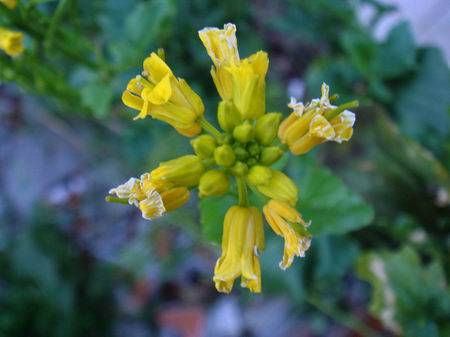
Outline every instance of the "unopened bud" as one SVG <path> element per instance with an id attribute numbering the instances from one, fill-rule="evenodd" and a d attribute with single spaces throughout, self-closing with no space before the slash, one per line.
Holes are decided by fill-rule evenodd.
<path id="1" fill-rule="evenodd" d="M 253 157 L 247 160 L 247 165 L 251 167 L 257 164 L 258 162 L 259 161 L 255 158 Z"/>
<path id="2" fill-rule="evenodd" d="M 248 166 L 244 163 L 239 161 L 235 163 L 235 165 L 231 168 L 231 172 L 236 176 L 240 177 L 246 175 L 248 171 Z"/>
<path id="3" fill-rule="evenodd" d="M 269 168 L 264 166 L 258 165 L 254 165 L 256 166 L 251 167 L 247 176 L 249 183 L 256 186 L 261 185 L 265 185 L 269 184 L 270 180 L 272 177 L 272 170 Z"/>
<path id="4" fill-rule="evenodd" d="M 249 153 L 243 147 L 237 146 L 235 147 L 234 148 L 234 152 L 236 156 L 237 160 L 244 160 L 248 158 L 249 157 Z"/>
<path id="5" fill-rule="evenodd" d="M 248 147 L 248 151 L 251 156 L 258 156 L 260 154 L 261 150 L 259 145 L 255 142 L 252 142 Z"/>
<path id="6" fill-rule="evenodd" d="M 270 179 L 269 184 L 263 185 L 257 185 L 258 191 L 270 198 L 280 201 L 286 202 L 293 206 L 297 203 L 298 195 L 298 190 L 294 182 L 287 176 L 283 173 L 277 170 L 272 170 L 272 178 Z"/>
<path id="7" fill-rule="evenodd" d="M 216 196 L 224 194 L 229 188 L 229 180 L 227 175 L 223 171 L 217 170 L 211 170 L 206 172 L 201 176 L 199 184 L 199 189 L 200 197 L 207 196 Z"/>
<path id="8" fill-rule="evenodd" d="M 237 110 L 232 102 L 225 101 L 221 101 L 218 106 L 218 121 L 221 128 L 225 131 L 231 133 L 237 125 L 241 124 L 242 120 L 238 110 Z"/>
<path id="9" fill-rule="evenodd" d="M 233 135 L 236 140 L 243 144 L 247 143 L 253 138 L 254 130 L 253 126 L 247 121 L 243 122 L 245 123 L 239 125 L 234 128 Z"/>
<path id="10" fill-rule="evenodd" d="M 233 165 L 236 159 L 233 150 L 230 145 L 226 144 L 225 144 L 216 148 L 214 152 L 214 158 L 216 162 L 218 165 L 228 167 Z"/>
<path id="11" fill-rule="evenodd" d="M 270 145 L 273 141 L 277 135 L 279 125 L 281 120 L 282 114 L 280 113 L 267 113 L 258 119 L 256 123 L 255 130 L 255 137 L 258 142 L 263 145 Z"/>
<path id="12" fill-rule="evenodd" d="M 266 147 L 262 149 L 259 160 L 261 164 L 266 165 L 270 165 L 274 163 L 279 159 L 280 159 L 284 152 L 277 146 L 273 146 L 269 147 Z"/>
<path id="13" fill-rule="evenodd" d="M 196 155 L 203 159 L 205 159 L 213 157 L 215 148 L 216 148 L 217 144 L 215 138 L 210 135 L 201 135 L 190 141 Z"/>

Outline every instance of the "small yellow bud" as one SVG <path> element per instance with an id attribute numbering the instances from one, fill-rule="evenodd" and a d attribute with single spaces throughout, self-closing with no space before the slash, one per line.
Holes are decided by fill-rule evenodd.
<path id="1" fill-rule="evenodd" d="M 298 190 L 294 182 L 287 176 L 283 173 L 277 170 L 272 170 L 272 177 L 267 185 L 257 185 L 257 189 L 263 194 L 270 198 L 280 201 L 286 202 L 292 206 L 296 204 L 298 197 Z"/>
<path id="2" fill-rule="evenodd" d="M 278 113 L 269 113 L 262 116 L 257 120 L 255 128 L 255 137 L 258 142 L 263 145 L 270 145 L 277 136 L 278 129 L 281 119 L 282 114 Z"/>
<path id="3" fill-rule="evenodd" d="M 223 171 L 219 170 L 211 170 L 204 173 L 200 179 L 199 186 L 199 191 L 200 197 L 207 196 L 216 196 L 221 195 L 228 191 L 229 187 L 229 180 L 227 175 Z"/>
<path id="4" fill-rule="evenodd" d="M 213 157 L 215 148 L 216 148 L 217 144 L 215 138 L 210 135 L 201 135 L 190 141 L 196 155 L 203 159 L 209 158 Z"/>
<path id="5" fill-rule="evenodd" d="M 272 170 L 269 168 L 264 166 L 258 165 L 254 165 L 256 166 L 251 167 L 247 176 L 247 179 L 249 183 L 256 186 L 261 185 L 268 185 L 272 177 Z"/>
<path id="6" fill-rule="evenodd" d="M 277 146 L 269 146 L 271 147 L 266 147 L 262 149 L 259 160 L 261 164 L 266 165 L 270 165 L 276 162 L 283 154 L 284 153 L 282 149 L 281 149 Z"/>
<path id="7" fill-rule="evenodd" d="M 13 9 L 17 6 L 17 0 L 0 0 L 0 3 L 7 7 L 7 8 L 12 10 Z"/>
<path id="8" fill-rule="evenodd" d="M 161 163 L 158 168 L 154 169 L 150 174 L 151 175 L 152 183 L 160 192 L 174 187 L 192 187 L 197 185 L 201 176 L 205 169 L 199 157 L 192 155 L 186 155 L 172 160 Z"/>
<path id="9" fill-rule="evenodd" d="M 218 165 L 228 167 L 233 165 L 235 161 L 235 155 L 230 145 L 226 144 L 225 144 L 216 148 L 214 152 L 214 158 L 216 162 Z"/>
<path id="10" fill-rule="evenodd" d="M 0 49 L 4 51 L 8 56 L 14 57 L 20 55 L 24 50 L 24 46 L 23 41 L 24 37 L 23 33 L 13 31 L 0 27 Z"/>
<path id="11" fill-rule="evenodd" d="M 253 138 L 254 130 L 253 126 L 247 121 L 244 122 L 244 123 L 237 126 L 235 128 L 233 131 L 233 135 L 235 139 L 241 143 L 248 143 Z"/>
<path id="12" fill-rule="evenodd" d="M 221 101 L 218 106 L 218 121 L 220 126 L 224 131 L 229 132 L 233 132 L 234 128 L 238 125 L 242 123 L 241 117 L 238 111 L 232 102 L 225 101 Z"/>
<path id="13" fill-rule="evenodd" d="M 244 163 L 239 161 L 235 163 L 235 164 L 231 169 L 231 171 L 235 176 L 240 177 L 246 175 L 248 171 L 248 166 Z"/>

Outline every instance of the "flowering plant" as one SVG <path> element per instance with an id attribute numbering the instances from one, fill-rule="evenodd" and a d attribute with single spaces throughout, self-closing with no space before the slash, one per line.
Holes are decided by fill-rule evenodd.
<path id="1" fill-rule="evenodd" d="M 107 200 L 137 206 L 145 219 L 153 219 L 182 206 L 189 200 L 191 190 L 197 187 L 201 198 L 223 195 L 231 190 L 237 190 L 238 204 L 228 208 L 223 224 L 222 253 L 216 264 L 213 279 L 218 292 L 231 292 L 235 278 L 241 277 L 241 285 L 253 292 L 261 292 L 261 274 L 258 253 L 264 249 L 263 217 L 260 210 L 251 204 L 249 194 L 256 193 L 267 199 L 262 211 L 267 222 L 274 232 L 285 239 L 284 251 L 280 266 L 284 270 L 291 265 L 295 256 L 303 257 L 310 246 L 311 238 L 308 227 L 312 221 L 306 222 L 295 208 L 299 195 L 298 187 L 287 175 L 272 167 L 287 151 L 295 155 L 305 154 L 316 146 L 327 141 L 346 142 L 352 137 L 355 114 L 346 109 L 358 106 L 356 100 L 336 107 L 332 103 L 338 96 L 329 96 L 329 87 L 323 83 L 321 97 L 304 104 L 292 98 L 288 106 L 292 111 L 288 118 L 282 119 L 282 113 L 265 111 L 265 78 L 268 70 L 269 62 L 267 54 L 261 50 L 242 60 L 238 51 L 235 26 L 227 23 L 223 29 L 207 28 L 199 31 L 199 36 L 213 62 L 211 73 L 214 83 L 221 98 L 217 111 L 217 118 L 221 131 L 204 118 L 204 106 L 202 100 L 191 88 L 185 80 L 175 76 L 164 60 L 164 52 L 160 50 L 145 59 L 142 73 L 130 80 L 122 96 L 125 105 L 139 111 L 135 119 L 149 116 L 169 124 L 185 137 L 193 137 L 191 143 L 194 153 L 161 163 L 158 167 L 110 190 Z"/>

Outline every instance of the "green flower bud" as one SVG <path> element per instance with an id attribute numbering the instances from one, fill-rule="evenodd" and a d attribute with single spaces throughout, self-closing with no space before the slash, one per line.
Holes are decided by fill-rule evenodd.
<path id="1" fill-rule="evenodd" d="M 258 119 L 256 123 L 255 130 L 255 137 L 258 142 L 263 145 L 270 145 L 277 136 L 278 128 L 281 120 L 282 114 L 280 113 L 267 113 Z"/>
<path id="2" fill-rule="evenodd" d="M 243 148 L 239 146 L 235 146 L 237 147 L 234 147 L 234 152 L 238 160 L 244 160 L 248 158 L 249 156 L 248 152 Z"/>
<path id="3" fill-rule="evenodd" d="M 206 172 L 201 176 L 199 184 L 199 193 L 200 197 L 207 196 L 216 196 L 224 194 L 229 188 L 229 180 L 227 175 L 223 171 L 217 170 L 211 170 Z"/>
<path id="4" fill-rule="evenodd" d="M 252 157 L 253 158 L 248 159 L 247 161 L 247 165 L 251 167 L 257 164 L 258 162 L 258 160 Z"/>
<path id="5" fill-rule="evenodd" d="M 262 149 L 259 160 L 261 164 L 266 165 L 270 165 L 276 162 L 283 154 L 284 153 L 282 149 L 281 149 L 277 146 L 272 146 L 270 147 L 266 147 Z"/>
<path id="6" fill-rule="evenodd" d="M 237 126 L 235 128 L 233 131 L 233 135 L 235 139 L 241 143 L 247 143 L 253 138 L 254 130 L 253 126 L 247 121 L 244 122 L 244 123 Z"/>
<path id="7" fill-rule="evenodd" d="M 256 166 L 251 167 L 247 176 L 247 179 L 249 183 L 256 186 L 261 185 L 268 185 L 272 177 L 272 170 L 269 168 L 264 166 L 258 165 L 254 165 Z"/>
<path id="8" fill-rule="evenodd" d="M 225 101 L 221 101 L 218 106 L 218 121 L 221 128 L 225 131 L 231 133 L 236 126 L 242 123 L 242 120 L 239 112 L 236 108 L 232 102 Z"/>
<path id="9" fill-rule="evenodd" d="M 235 164 L 231 169 L 231 171 L 234 175 L 239 177 L 242 176 L 246 175 L 248 171 L 248 166 L 244 163 L 239 161 L 235 163 Z"/>
<path id="10" fill-rule="evenodd" d="M 248 149 L 249 154 L 252 156 L 257 156 L 259 155 L 261 150 L 259 145 L 255 142 L 254 142 L 250 144 L 247 149 Z"/>
<path id="11" fill-rule="evenodd" d="M 193 148 L 196 155 L 203 159 L 209 158 L 213 157 L 215 148 L 216 148 L 217 144 L 215 138 L 210 135 L 202 135 L 197 137 L 190 142 Z"/>
<path id="12" fill-rule="evenodd" d="M 221 166 L 229 167 L 233 165 L 235 161 L 235 155 L 233 150 L 230 145 L 226 144 L 225 144 L 216 148 L 214 152 L 214 158 L 217 164 Z"/>

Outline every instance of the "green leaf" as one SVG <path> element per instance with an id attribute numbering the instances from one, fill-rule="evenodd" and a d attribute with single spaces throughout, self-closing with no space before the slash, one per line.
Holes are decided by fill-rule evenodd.
<path id="1" fill-rule="evenodd" d="M 423 266 L 417 253 L 410 247 L 405 247 L 397 252 L 387 252 L 367 254 L 358 259 L 357 266 L 357 272 L 359 277 L 369 282 L 373 288 L 370 310 L 375 315 L 380 318 L 385 325 L 396 332 L 406 336 L 422 337 L 429 336 L 440 336 L 439 329 L 447 330 L 449 326 L 447 318 L 450 314 L 450 294 L 445 285 L 445 277 L 441 266 L 435 261 L 427 266 Z"/>
<path id="2" fill-rule="evenodd" d="M 335 176 L 327 169 L 319 167 L 307 159 L 300 157 L 295 157 L 287 168 L 290 175 L 296 182 L 300 189 L 300 195 L 297 207 L 305 219 L 313 221 L 309 230 L 313 235 L 336 234 L 340 234 L 359 229 L 367 225 L 372 221 L 374 214 L 372 207 L 362 200 L 360 196 L 348 189 L 340 179 Z"/>
<path id="3" fill-rule="evenodd" d="M 96 81 L 92 81 L 94 82 L 89 83 L 82 88 L 81 93 L 82 103 L 93 112 L 95 116 L 101 118 L 106 116 L 110 110 L 113 98 L 113 91 L 110 86 L 104 83 Z"/>
<path id="4" fill-rule="evenodd" d="M 406 22 L 401 22 L 391 30 L 385 42 L 380 45 L 375 62 L 378 76 L 387 79 L 393 78 L 413 68 L 416 62 L 416 51 L 414 39 L 409 24 Z"/>
<path id="5" fill-rule="evenodd" d="M 205 238 L 209 241 L 213 243 L 220 244 L 222 238 L 222 234 L 223 220 L 226 212 L 232 205 L 236 205 L 238 203 L 236 198 L 233 196 L 228 194 L 223 196 L 202 198 L 200 202 L 201 219 L 202 228 L 202 232 Z"/>
<path id="6" fill-rule="evenodd" d="M 422 51 L 419 58 L 420 60 L 419 67 L 414 77 L 407 83 L 401 86 L 396 95 L 397 97 L 395 108 L 396 112 L 398 113 L 401 127 L 408 135 L 426 142 L 428 137 L 444 137 L 449 134 L 450 128 L 450 119 L 447 110 L 450 103 L 450 73 L 448 67 L 442 54 L 438 49 L 430 48 Z"/>

